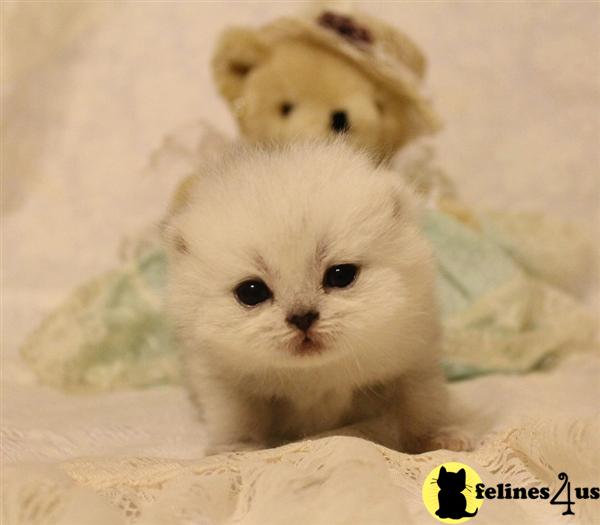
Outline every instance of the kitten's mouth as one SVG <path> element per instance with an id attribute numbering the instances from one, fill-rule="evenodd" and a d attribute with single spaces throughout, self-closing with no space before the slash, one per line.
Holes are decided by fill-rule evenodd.
<path id="1" fill-rule="evenodd" d="M 322 343 L 317 340 L 313 337 L 307 336 L 309 335 L 305 335 L 298 343 L 294 345 L 293 350 L 294 355 L 307 355 L 320 354 L 323 349 Z"/>

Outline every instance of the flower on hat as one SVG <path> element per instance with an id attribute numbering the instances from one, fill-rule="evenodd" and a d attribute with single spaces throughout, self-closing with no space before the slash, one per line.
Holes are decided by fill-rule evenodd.
<path id="1" fill-rule="evenodd" d="M 355 44 L 370 44 L 374 41 L 371 32 L 365 27 L 358 24 L 352 17 L 339 14 L 329 11 L 325 11 L 317 19 L 318 24 L 323 27 L 334 31 L 344 38 Z"/>

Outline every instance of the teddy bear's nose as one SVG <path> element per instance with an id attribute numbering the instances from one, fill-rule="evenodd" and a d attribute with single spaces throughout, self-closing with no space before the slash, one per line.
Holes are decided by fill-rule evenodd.
<path id="1" fill-rule="evenodd" d="M 349 130 L 349 125 L 348 118 L 346 112 L 342 110 L 334 110 L 331 115 L 331 128 L 334 132 L 339 133 L 343 133 Z"/>

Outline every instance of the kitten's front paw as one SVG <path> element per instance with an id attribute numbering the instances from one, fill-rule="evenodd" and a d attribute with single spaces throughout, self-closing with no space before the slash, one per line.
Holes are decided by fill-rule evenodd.
<path id="1" fill-rule="evenodd" d="M 227 453 L 236 452 L 249 452 L 264 449 L 264 445 L 256 442 L 246 441 L 231 443 L 223 444 L 215 444 L 207 446 L 206 450 L 205 452 L 207 456 Z"/>
<path id="2" fill-rule="evenodd" d="M 472 435 L 458 428 L 444 428 L 434 434 L 429 435 L 420 440 L 420 447 L 422 452 L 444 449 L 458 452 L 463 451 L 469 451 L 474 449 L 474 441 Z"/>

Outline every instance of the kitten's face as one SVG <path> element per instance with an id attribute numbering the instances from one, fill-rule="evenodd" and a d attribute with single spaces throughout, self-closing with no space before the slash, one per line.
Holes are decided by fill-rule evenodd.
<path id="1" fill-rule="evenodd" d="M 385 368 L 387 359 L 398 359 L 389 349 L 415 337 L 413 324 L 431 313 L 431 280 L 428 250 L 411 221 L 407 197 L 391 182 L 389 174 L 375 171 L 366 160 L 343 147 L 318 147 L 273 154 L 257 153 L 236 160 L 200 181 L 193 206 L 172 222 L 170 309 L 188 344 L 220 356 L 224 360 L 250 369 L 312 366 L 338 359 L 353 359 L 358 364 L 377 357 Z"/>

